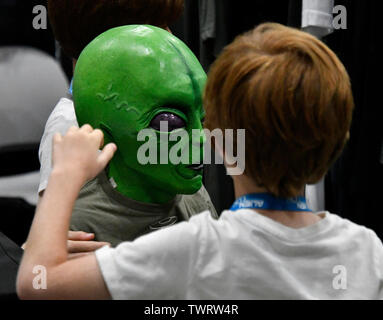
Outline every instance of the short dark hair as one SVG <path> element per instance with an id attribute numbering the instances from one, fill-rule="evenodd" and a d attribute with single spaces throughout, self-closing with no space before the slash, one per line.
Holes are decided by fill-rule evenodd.
<path id="1" fill-rule="evenodd" d="M 160 27 L 166 27 L 177 19 L 182 14 L 184 6 L 184 0 L 48 0 L 48 9 L 50 22 L 56 38 L 59 42 L 64 52 L 72 58 L 77 59 L 84 48 L 95 38 L 100 34 L 112 28 L 130 24 L 148 24 Z"/>

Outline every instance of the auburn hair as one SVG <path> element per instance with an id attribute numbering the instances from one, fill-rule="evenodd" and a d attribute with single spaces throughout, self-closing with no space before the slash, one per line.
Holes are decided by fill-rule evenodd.
<path id="1" fill-rule="evenodd" d="M 305 184 L 317 183 L 325 174 L 341 152 L 347 139 L 354 105 L 349 76 L 343 65 L 337 57 L 324 43 L 307 33 L 275 23 L 266 23 L 245 34 L 236 38 L 234 42 L 225 48 L 210 70 L 204 96 L 204 103 L 206 111 L 205 126 L 210 130 L 219 129 L 245 129 L 246 135 L 245 175 L 249 177 L 259 186 L 263 187 L 276 196 L 288 198 L 298 196 Z"/>
<path id="2" fill-rule="evenodd" d="M 77 59 L 84 48 L 95 38 L 100 34 L 112 28 L 130 24 L 148 24 L 164 28 L 175 21 L 182 14 L 184 6 L 184 0 L 48 0 L 48 10 L 50 22 L 55 36 L 65 53 L 72 58 Z"/>

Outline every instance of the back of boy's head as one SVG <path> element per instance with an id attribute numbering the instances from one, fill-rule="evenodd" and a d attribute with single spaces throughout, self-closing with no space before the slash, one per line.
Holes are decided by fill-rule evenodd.
<path id="1" fill-rule="evenodd" d="M 277 196 L 289 198 L 297 196 L 306 184 L 315 183 L 321 179 L 341 152 L 347 139 L 354 104 L 349 77 L 343 65 L 332 51 L 318 39 L 304 32 L 273 23 L 266 23 L 239 37 L 227 47 L 211 68 L 205 93 L 206 127 L 211 130 L 218 128 L 246 129 L 246 163 L 245 174 L 257 184 Z"/>
<path id="2" fill-rule="evenodd" d="M 175 21 L 183 13 L 184 0 L 48 0 L 48 9 L 50 22 L 56 38 L 59 42 L 63 50 L 69 57 L 77 59 L 84 48 L 95 38 L 100 34 L 112 28 L 132 24 L 148 24 L 164 28 Z"/>

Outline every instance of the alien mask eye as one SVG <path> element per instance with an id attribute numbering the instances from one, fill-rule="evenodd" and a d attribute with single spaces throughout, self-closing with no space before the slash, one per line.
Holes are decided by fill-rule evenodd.
<path id="1" fill-rule="evenodd" d="M 182 118 L 175 114 L 170 112 L 164 112 L 157 114 L 152 120 L 149 126 L 155 130 L 160 131 L 161 131 L 160 125 L 161 121 L 169 123 L 168 124 L 168 130 L 166 131 L 170 132 L 176 129 L 182 128 L 186 127 L 186 122 Z"/>

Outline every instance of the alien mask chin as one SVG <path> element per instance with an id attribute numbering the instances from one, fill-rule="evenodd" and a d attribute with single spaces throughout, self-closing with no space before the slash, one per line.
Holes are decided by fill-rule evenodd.
<path id="1" fill-rule="evenodd" d="M 178 194 L 193 194 L 202 187 L 202 169 L 198 163 L 202 163 L 204 134 L 196 135 L 191 131 L 201 130 L 204 113 L 202 102 L 202 94 L 206 79 L 206 75 L 197 59 L 184 43 L 166 31 L 157 27 L 140 25 L 130 25 L 112 29 L 100 35 L 85 48 L 76 65 L 73 87 L 74 104 L 79 125 L 87 123 L 104 131 L 105 143 L 114 142 L 119 148 L 107 169 L 107 175 L 116 182 L 116 190 L 128 197 L 138 201 L 160 203 L 168 202 Z M 137 139 L 138 134 L 145 129 L 152 129 L 157 145 L 158 163 L 140 164 L 137 153 L 144 142 Z M 170 161 L 164 163 L 159 160 L 164 156 L 163 141 L 167 141 L 168 147 L 166 154 L 176 144 L 184 146 L 183 150 L 189 150 L 188 163 L 175 164 Z M 169 141 L 169 136 L 180 130 L 186 133 L 177 141 Z"/>

